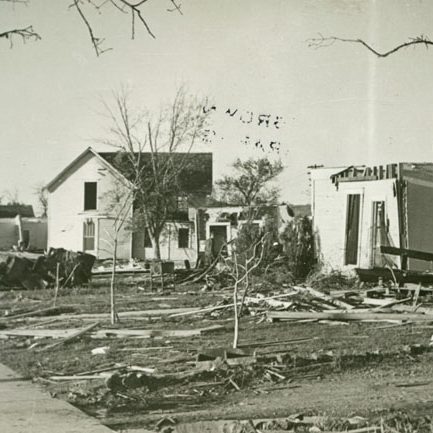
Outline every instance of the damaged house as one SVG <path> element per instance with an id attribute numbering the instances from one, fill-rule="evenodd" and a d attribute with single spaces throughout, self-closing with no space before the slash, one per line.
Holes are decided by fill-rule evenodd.
<path id="1" fill-rule="evenodd" d="M 432 271 L 432 258 L 426 253 L 433 253 L 433 163 L 400 163 L 374 167 L 356 166 L 333 168 L 320 167 L 311 169 L 312 216 L 317 258 L 327 269 L 346 269 L 359 268 L 367 270 L 397 268 L 409 271 Z"/>
<path id="2" fill-rule="evenodd" d="M 82 251 L 94 255 L 100 260 L 112 257 L 110 242 L 113 236 L 114 211 L 110 209 L 109 193 L 120 185 L 126 197 L 132 185 L 118 163 L 118 153 L 96 152 L 93 148 L 88 148 L 55 177 L 46 187 L 48 194 L 48 246 L 76 251 Z M 182 193 L 177 202 L 177 209 L 168 219 L 160 240 L 161 258 L 176 261 L 188 260 L 193 263 L 197 258 L 196 218 L 192 207 L 199 207 L 212 192 L 212 153 L 190 153 L 185 156 L 194 163 L 181 173 Z M 147 230 L 143 232 L 134 232 L 129 229 L 128 224 L 124 224 L 119 232 L 118 239 L 118 259 L 153 259 L 153 250 Z M 128 204 L 128 219 L 133 216 L 133 202 Z"/>
<path id="3" fill-rule="evenodd" d="M 240 229 L 248 220 L 247 212 L 245 206 L 235 205 L 214 205 L 195 209 L 194 211 L 197 222 L 197 238 L 199 241 L 197 247 L 199 252 L 204 252 L 206 240 L 212 237 L 214 241 L 214 255 L 222 248 L 224 244 L 228 244 L 228 253 L 230 253 L 232 246 L 232 242 L 237 236 Z M 265 225 L 267 220 L 271 219 L 277 230 L 282 230 L 289 221 L 294 217 L 295 213 L 294 208 L 284 204 L 279 205 L 266 205 L 254 206 L 253 212 L 253 218 L 250 222 L 259 228 Z"/>

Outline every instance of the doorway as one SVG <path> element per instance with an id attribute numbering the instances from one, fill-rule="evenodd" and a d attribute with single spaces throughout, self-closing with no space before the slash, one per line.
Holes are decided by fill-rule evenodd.
<path id="1" fill-rule="evenodd" d="M 209 225 L 209 237 L 213 238 L 212 247 L 212 254 L 215 258 L 218 255 L 222 248 L 223 249 L 222 254 L 227 255 L 227 249 L 222 247 L 227 243 L 227 225 Z"/>

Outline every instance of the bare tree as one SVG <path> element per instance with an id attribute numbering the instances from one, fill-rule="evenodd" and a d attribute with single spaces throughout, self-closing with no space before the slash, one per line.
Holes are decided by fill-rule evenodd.
<path id="1" fill-rule="evenodd" d="M 254 244 L 249 246 L 246 251 L 234 251 L 231 257 L 223 258 L 234 281 L 233 293 L 234 321 L 233 348 L 237 348 L 239 339 L 239 325 L 245 300 L 250 288 L 250 281 L 252 273 L 259 267 L 263 260 L 266 249 L 266 244 L 269 233 L 263 233 Z M 242 290 L 242 296 L 239 302 L 239 295 Z"/>
<path id="2" fill-rule="evenodd" d="M 110 312 L 111 324 L 115 324 L 118 320 L 118 317 L 115 298 L 117 289 L 117 263 L 119 236 L 121 231 L 125 226 L 131 217 L 131 208 L 135 193 L 135 189 L 121 181 L 113 181 L 113 188 L 106 193 L 106 198 L 107 206 L 106 211 L 110 218 L 112 223 L 111 230 L 105 230 L 104 235 L 100 241 L 107 245 L 109 251 L 112 257 L 112 267 L 110 285 Z"/>
<path id="3" fill-rule="evenodd" d="M 156 38 L 145 16 L 145 4 L 150 0 L 72 0 L 68 7 L 76 11 L 87 31 L 91 42 L 97 57 L 113 48 L 108 47 L 104 47 L 105 38 L 96 35 L 92 21 L 89 17 L 92 14 L 103 15 L 104 12 L 110 13 L 114 12 L 126 17 L 131 21 L 131 38 L 135 39 L 136 29 L 137 25 L 141 26 L 151 38 Z M 4 38 L 9 40 L 12 47 L 14 39 L 18 37 L 24 42 L 32 40 L 36 41 L 41 39 L 41 35 L 33 29 L 33 25 L 29 25 L 21 28 L 14 28 L 0 32 L 0 39 Z M 183 16 L 181 4 L 176 2 L 176 0 L 166 0 L 165 10 L 169 12 L 177 12 Z M 28 5 L 31 0 L 0 0 L 0 2 L 12 4 Z"/>
<path id="4" fill-rule="evenodd" d="M 379 51 L 371 45 L 360 39 L 343 38 L 334 36 L 326 37 L 320 34 L 318 38 L 312 38 L 307 40 L 308 46 L 316 49 L 330 46 L 337 42 L 359 44 L 380 58 L 384 58 L 389 56 L 404 48 L 407 48 L 411 46 L 422 45 L 427 48 L 433 44 L 433 43 L 426 35 L 422 35 L 412 38 L 407 41 L 396 46 L 387 51 L 381 52 Z"/>
<path id="5" fill-rule="evenodd" d="M 183 191 L 183 178 L 187 171 L 200 170 L 189 157 L 192 147 L 201 137 L 207 116 L 202 109 L 203 104 L 195 98 L 188 95 L 182 87 L 177 92 L 171 104 L 160 111 L 157 116 L 151 116 L 148 112 L 132 113 L 129 106 L 128 95 L 124 92 L 115 96 L 115 103 L 113 109 L 106 104 L 111 121 L 111 138 L 104 141 L 117 149 L 117 153 L 112 163 L 120 169 L 135 186 L 133 230 L 141 231 L 147 230 L 152 242 L 155 259 L 160 259 L 160 238 L 167 222 L 178 209 L 178 200 Z"/>

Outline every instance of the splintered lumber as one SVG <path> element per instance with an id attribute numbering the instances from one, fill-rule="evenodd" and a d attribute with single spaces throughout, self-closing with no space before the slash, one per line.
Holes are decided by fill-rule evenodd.
<path id="1" fill-rule="evenodd" d="M 273 320 L 291 320 L 306 319 L 327 320 L 350 321 L 364 320 L 371 321 L 385 321 L 389 320 L 394 321 L 403 321 L 407 320 L 414 321 L 433 321 L 433 316 L 417 313 L 410 313 L 406 314 L 400 313 L 362 313 L 342 312 L 338 313 L 322 312 L 318 313 L 312 312 L 288 312 L 270 311 L 265 314 L 267 314 L 267 318 Z"/>
<path id="2" fill-rule="evenodd" d="M 405 302 L 407 302 L 411 300 L 411 298 L 404 298 L 406 299 L 388 301 L 388 302 L 378 306 L 373 309 L 374 312 L 379 311 L 386 308 L 392 307 L 396 305 L 401 304 Z"/>
<path id="3" fill-rule="evenodd" d="M 181 312 L 169 315 L 169 317 L 177 317 L 190 315 L 199 314 L 207 312 L 210 312 L 222 309 L 233 307 L 235 305 L 232 303 L 228 304 L 222 305 L 217 306 L 207 307 L 200 309 L 195 309 L 191 311 Z M 293 296 L 297 294 L 297 292 L 290 292 L 292 293 L 281 294 L 269 297 L 259 298 L 247 298 L 251 303 L 251 299 L 255 299 L 255 303 L 265 302 L 269 300 L 274 299 Z M 242 302 L 238 302 L 238 306 L 242 304 Z M 247 302 L 244 303 L 247 304 Z"/>
<path id="4" fill-rule="evenodd" d="M 315 297 L 323 300 L 333 304 L 341 308 L 346 309 L 352 309 L 355 307 L 341 300 L 309 287 L 305 287 L 295 286 L 297 287 L 293 287 L 300 292 L 307 293 Z"/>
<path id="5" fill-rule="evenodd" d="M 60 341 L 45 347 L 40 351 L 43 351 L 50 350 L 54 348 L 58 347 L 64 344 L 67 344 L 76 339 L 95 328 L 99 325 L 99 321 L 94 323 L 80 330 Z"/>

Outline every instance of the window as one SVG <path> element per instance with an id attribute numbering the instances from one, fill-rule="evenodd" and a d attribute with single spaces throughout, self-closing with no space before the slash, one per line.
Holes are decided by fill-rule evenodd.
<path id="1" fill-rule="evenodd" d="M 151 239 L 149 232 L 147 228 L 145 228 L 144 231 L 144 248 L 152 248 L 152 244 Z"/>
<path id="2" fill-rule="evenodd" d="M 178 231 L 178 248 L 188 248 L 189 246 L 189 229 L 187 228 L 179 228 Z"/>
<path id="3" fill-rule="evenodd" d="M 96 210 L 97 208 L 97 183 L 95 182 L 85 182 L 84 185 L 84 210 Z"/>
<path id="4" fill-rule="evenodd" d="M 351 264 L 356 265 L 358 261 L 358 249 L 359 233 L 360 211 L 360 207 L 361 195 L 357 194 L 350 194 L 347 198 L 346 228 L 345 241 L 346 239 L 345 248 L 346 246 L 345 257 L 345 264 L 347 265 Z"/>
<path id="5" fill-rule="evenodd" d="M 188 197 L 186 196 L 178 196 L 177 201 L 177 209 L 180 211 L 187 211 L 188 209 Z"/>
<path id="6" fill-rule="evenodd" d="M 23 230 L 23 241 L 24 245 L 22 245 L 26 248 L 28 248 L 30 243 L 30 230 Z"/>
<path id="7" fill-rule="evenodd" d="M 95 249 L 95 225 L 93 221 L 89 220 L 83 223 L 83 250 L 86 251 L 94 251 Z"/>

